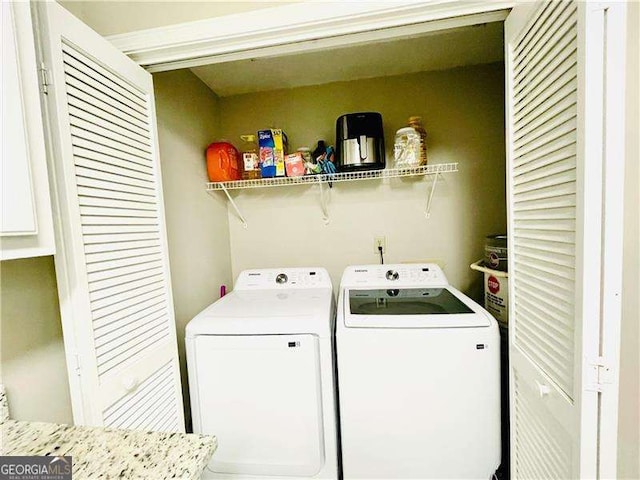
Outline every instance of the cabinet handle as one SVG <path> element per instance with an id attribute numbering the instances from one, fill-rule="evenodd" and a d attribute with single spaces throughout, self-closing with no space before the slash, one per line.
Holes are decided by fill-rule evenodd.
<path id="1" fill-rule="evenodd" d="M 538 392 L 541 398 L 543 398 L 547 396 L 551 393 L 551 389 L 548 385 L 540 383 L 536 380 L 535 382 L 538 388 Z"/>
<path id="2" fill-rule="evenodd" d="M 136 377 L 130 376 L 129 377 L 125 377 L 122 381 L 122 386 L 129 392 L 130 392 L 134 391 L 137 387 L 139 383 L 138 379 Z"/>

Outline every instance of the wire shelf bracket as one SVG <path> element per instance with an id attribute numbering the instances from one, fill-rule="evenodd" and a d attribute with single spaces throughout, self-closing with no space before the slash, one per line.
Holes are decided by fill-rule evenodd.
<path id="1" fill-rule="evenodd" d="M 435 192 L 438 179 L 438 178 L 440 174 L 441 173 L 437 172 L 433 175 L 433 178 L 429 192 L 424 214 L 426 219 L 430 219 L 430 214 L 433 197 Z"/>
<path id="2" fill-rule="evenodd" d="M 282 177 L 248 180 L 243 180 L 224 182 L 211 182 L 206 184 L 206 192 L 223 191 L 237 216 L 242 223 L 244 228 L 248 228 L 247 222 L 238 206 L 230 194 L 230 190 L 276 187 L 295 185 L 318 185 L 320 196 L 320 205 L 324 222 L 327 226 L 330 221 L 328 204 L 330 199 L 330 188 L 334 183 L 367 180 L 416 176 L 433 176 L 429 190 L 424 214 L 426 219 L 430 218 L 431 207 L 438 180 L 443 173 L 453 173 L 458 171 L 458 162 L 455 163 L 445 163 L 422 166 L 393 169 L 375 170 L 329 174 L 308 175 L 299 177 Z"/>
<path id="3" fill-rule="evenodd" d="M 242 222 L 243 228 L 247 229 L 248 228 L 248 224 L 245 218 L 242 214 L 239 208 L 234 200 L 231 196 L 227 188 L 223 184 L 221 187 L 222 190 L 225 194 L 229 203 L 230 203 L 241 222 Z"/>

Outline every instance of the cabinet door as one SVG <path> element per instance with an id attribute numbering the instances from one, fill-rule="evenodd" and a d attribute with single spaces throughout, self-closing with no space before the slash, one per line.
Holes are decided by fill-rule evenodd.
<path id="1" fill-rule="evenodd" d="M 53 230 L 46 164 L 44 138 L 34 39 L 29 4 L 16 2 L 2 2 L 2 155 L 0 159 L 1 198 L 0 231 L 2 238 L 1 260 L 54 254 Z"/>
<path id="2" fill-rule="evenodd" d="M 172 300 L 156 132 L 152 79 L 149 74 L 54 2 L 41 2 L 38 7 L 44 61 L 50 71 L 52 82 L 47 98 L 53 148 L 52 163 L 55 179 L 56 213 L 61 241 L 56 261 L 56 267 L 75 423 L 152 430 L 184 431 L 184 427 L 173 304 Z"/>
<path id="3" fill-rule="evenodd" d="M 621 191 L 620 159 L 608 139 L 611 131 L 623 129 L 617 92 L 623 80 L 610 46 L 620 43 L 622 5 L 571 1 L 521 4 L 515 7 L 505 23 L 507 92 L 507 154 L 510 304 L 511 460 L 512 478 L 615 478 L 615 471 L 603 469 L 602 453 L 606 443 L 615 442 L 615 434 L 602 437 L 602 419 L 612 420 L 612 413 L 598 406 L 610 398 L 603 375 L 608 359 L 602 359 L 602 333 L 620 320 L 611 315 L 604 323 L 608 295 L 615 292 L 615 275 L 620 263 L 620 251 L 609 234 L 622 226 L 616 216 L 606 215 Z M 617 356 L 615 348 L 608 355 Z"/>

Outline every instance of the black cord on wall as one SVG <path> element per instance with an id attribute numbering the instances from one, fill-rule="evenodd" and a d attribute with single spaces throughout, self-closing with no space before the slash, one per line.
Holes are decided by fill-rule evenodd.
<path id="1" fill-rule="evenodd" d="M 384 264 L 383 249 L 384 248 L 380 245 L 377 246 L 380 256 L 380 264 Z"/>

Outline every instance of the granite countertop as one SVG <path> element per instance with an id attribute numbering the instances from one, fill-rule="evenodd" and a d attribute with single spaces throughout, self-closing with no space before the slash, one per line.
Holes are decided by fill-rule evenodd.
<path id="1" fill-rule="evenodd" d="M 6 420 L 0 426 L 2 433 L 0 448 L 0 455 L 25 455 L 72 456 L 73 467 L 72 474 L 74 480 L 93 479 L 198 479 L 217 447 L 217 439 L 211 436 L 177 433 L 147 432 L 131 430 L 121 430 L 97 427 L 84 427 L 47 423 Z"/>

